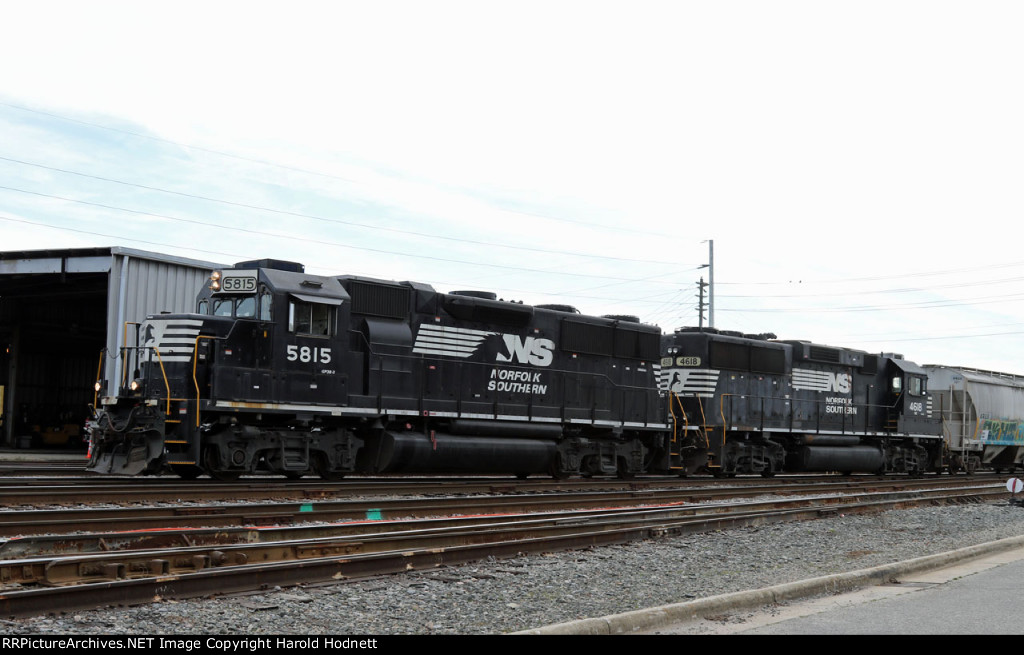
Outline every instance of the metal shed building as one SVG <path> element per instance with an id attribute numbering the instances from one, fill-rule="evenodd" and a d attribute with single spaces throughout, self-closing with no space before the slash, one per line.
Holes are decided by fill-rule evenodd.
<path id="1" fill-rule="evenodd" d="M 214 268 L 220 264 L 119 247 L 0 252 L 0 446 L 83 446 L 80 433 L 94 398 L 94 384 L 102 364 L 105 389 L 114 389 L 122 374 L 118 354 L 123 345 L 135 346 L 133 324 L 162 311 L 194 311 L 195 296 Z"/>

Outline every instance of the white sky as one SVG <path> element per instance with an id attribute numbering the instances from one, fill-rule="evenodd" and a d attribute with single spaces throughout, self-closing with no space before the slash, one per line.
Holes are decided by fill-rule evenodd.
<path id="1" fill-rule="evenodd" d="M 717 327 L 907 355 L 907 359 L 1024 373 L 1024 260 L 1018 228 L 1024 205 L 1024 5 L 1019 2 L 781 1 L 485 2 L 61 2 L 0 0 L 0 250 L 120 245 L 226 263 L 263 256 L 304 262 L 310 271 L 428 282 L 440 290 L 483 289 L 530 303 L 569 303 L 591 314 L 629 313 L 669 330 L 696 323 L 696 285 L 714 239 Z"/>

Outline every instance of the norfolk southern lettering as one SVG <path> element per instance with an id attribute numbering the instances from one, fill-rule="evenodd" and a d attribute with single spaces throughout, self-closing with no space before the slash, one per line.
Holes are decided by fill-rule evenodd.
<path id="1" fill-rule="evenodd" d="M 542 374 L 538 372 L 502 369 L 495 368 L 491 372 L 491 379 L 488 385 L 488 391 L 535 394 L 543 395 L 547 393 L 548 386 L 542 383 Z"/>

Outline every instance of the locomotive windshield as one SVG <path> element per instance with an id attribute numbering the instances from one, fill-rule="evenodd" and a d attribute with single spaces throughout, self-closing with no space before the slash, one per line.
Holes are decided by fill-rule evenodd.
<path id="1" fill-rule="evenodd" d="M 212 304 L 212 315 L 225 317 L 252 318 L 256 316 L 256 310 L 257 304 L 255 296 L 246 296 L 237 298 L 225 297 L 221 297 L 213 299 Z"/>

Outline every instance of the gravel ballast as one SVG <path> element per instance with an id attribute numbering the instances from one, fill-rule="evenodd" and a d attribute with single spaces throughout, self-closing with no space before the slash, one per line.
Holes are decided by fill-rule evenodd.
<path id="1" fill-rule="evenodd" d="M 849 515 L 753 528 L 745 528 L 546 555 L 535 555 L 335 584 L 275 589 L 259 594 L 178 601 L 163 601 L 140 607 L 114 608 L 16 620 L 0 620 L 0 634 L 213 634 L 256 635 L 263 634 L 326 635 L 501 634 L 584 618 L 602 616 L 876 566 L 1024 534 L 1024 509 L 1003 503 L 894 510 L 874 515 Z"/>

